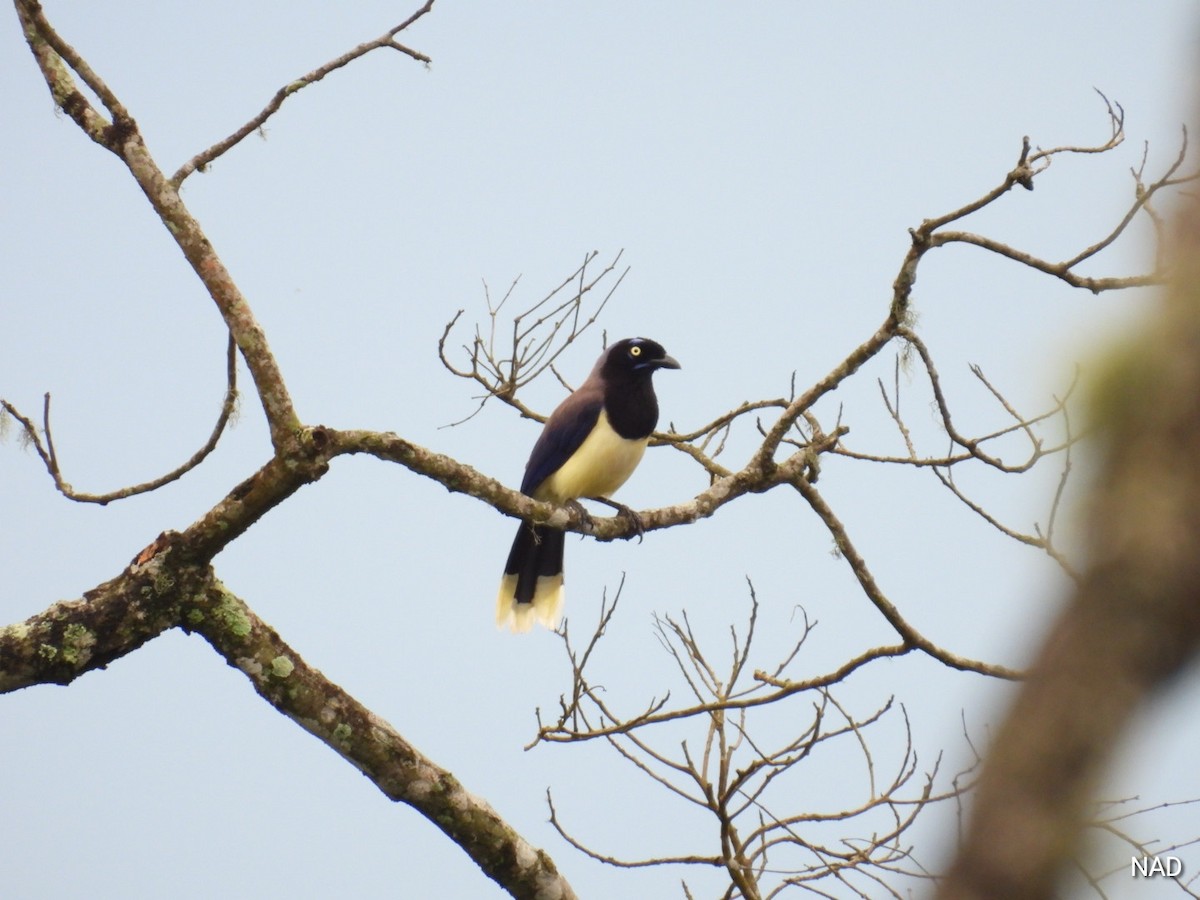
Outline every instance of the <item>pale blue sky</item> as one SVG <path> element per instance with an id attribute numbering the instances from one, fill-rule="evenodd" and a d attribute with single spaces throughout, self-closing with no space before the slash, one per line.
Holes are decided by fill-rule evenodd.
<path id="1" fill-rule="evenodd" d="M 831 4 L 441 3 L 402 40 L 433 57 L 432 68 L 380 51 L 291 98 L 265 129 L 186 182 L 184 195 L 259 316 L 306 422 L 392 430 L 516 485 L 537 428 L 496 404 L 461 428 L 441 428 L 472 410 L 474 390 L 440 369 L 435 342 L 455 309 L 481 319 L 485 280 L 496 295 L 520 274 L 519 303 L 537 299 L 593 249 L 633 267 L 601 320 L 609 335 L 657 338 L 685 367 L 657 378 L 663 419 L 688 430 L 741 402 L 810 385 L 882 322 L 911 226 L 973 199 L 1004 178 L 1027 133 L 1040 146 L 1102 142 L 1108 129 L 1096 87 L 1126 107 L 1129 142 L 1107 157 L 1059 159 L 1031 193 L 1019 190 L 965 225 L 1055 259 L 1099 238 L 1133 195 L 1129 172 L 1148 139 L 1153 172 L 1173 157 L 1188 104 L 1196 16 L 1190 3 Z M 172 633 L 66 689 L 42 687 L 0 697 L 0 859 L 6 895 L 27 898 L 236 896 L 497 897 L 501 892 L 425 819 L 388 801 L 335 754 L 273 711 L 198 638 Z M 647 786 L 599 746 L 522 749 L 535 732 L 534 708 L 554 709 L 568 673 L 557 639 L 496 633 L 492 597 L 515 524 L 478 502 L 372 460 L 344 459 L 216 559 L 217 573 L 308 660 L 390 722 L 553 857 L 582 897 L 678 896 L 681 876 L 705 897 L 720 883 L 705 871 L 615 871 L 580 857 L 549 829 L 543 792 L 551 786 L 567 824 L 599 849 L 625 856 L 712 850 L 715 826 Z M 182 461 L 207 436 L 222 393 L 224 336 L 220 319 L 126 171 L 55 111 L 10 11 L 0 31 L 6 137 L 0 149 L 0 395 L 33 413 L 51 390 L 59 458 L 77 488 L 99 491 L 152 477 Z M 724 658 L 728 626 L 744 619 L 748 575 L 763 606 L 763 668 L 796 631 L 795 606 L 821 622 L 798 667 L 814 673 L 888 637 L 808 508 L 783 494 L 746 498 L 698 525 L 651 534 L 642 545 L 567 541 L 568 616 L 583 627 L 626 572 L 624 603 L 600 662 L 604 683 L 628 712 L 674 684 L 649 614 L 686 612 Z M 48 3 L 47 15 L 126 102 L 167 171 L 253 116 L 281 85 L 403 19 L 410 9 L 391 3 Z M 1002 542 L 924 475 L 829 460 L 820 483 L 891 598 L 918 628 L 960 654 L 1020 666 L 1064 587 L 1034 552 Z M 960 247 L 927 258 L 915 293 L 919 330 L 934 350 L 965 428 L 1003 421 L 965 368 L 977 362 L 1022 410 L 1039 410 L 1093 341 L 1144 310 L 1146 296 L 1092 297 Z M 245 393 L 237 426 L 200 470 L 161 492 L 101 508 L 67 503 L 15 439 L 0 445 L 1 623 L 14 622 L 113 576 L 162 529 L 186 527 L 270 452 L 256 399 Z M 894 694 L 910 711 L 922 760 L 961 756 L 960 709 L 979 735 L 996 717 L 997 688 L 913 658 L 862 672 L 846 695 L 862 713 Z M 1156 802 L 1200 795 L 1192 754 L 1197 736 L 1177 724 L 1193 678 L 1176 704 L 1148 722 L 1118 791 Z M 853 447 L 900 453 L 873 381 L 892 372 L 888 353 L 817 408 L 829 428 L 841 402 Z M 640 509 L 681 501 L 705 487 L 700 472 L 677 453 L 653 450 L 619 497 Z M 1027 528 L 1043 515 L 1056 470 L 1021 481 L 963 477 L 1011 523 Z M 858 775 L 821 760 L 779 807 L 842 803 Z M 1145 268 L 1148 246 L 1136 236 L 1087 271 L 1121 275 Z M 589 337 L 562 358 L 563 375 L 579 382 L 600 349 Z M 934 450 L 926 394 L 914 378 L 907 410 Z M 526 401 L 547 411 L 562 393 L 551 379 L 530 387 Z M 747 428 L 731 439 L 727 465 L 744 460 L 755 435 Z M 1120 882 L 1116 896 L 1164 897 L 1164 887 Z M 1196 818 L 1186 813 L 1152 836 L 1180 840 Z"/>

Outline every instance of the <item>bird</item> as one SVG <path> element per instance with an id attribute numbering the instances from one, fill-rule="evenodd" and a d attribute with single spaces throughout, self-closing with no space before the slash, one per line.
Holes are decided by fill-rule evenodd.
<path id="1" fill-rule="evenodd" d="M 547 420 L 526 465 L 520 492 L 535 499 L 580 507 L 579 498 L 601 500 L 631 519 L 640 535 L 642 522 L 634 511 L 608 498 L 626 482 L 642 458 L 658 419 L 658 405 L 651 378 L 656 370 L 682 368 L 660 343 L 636 336 L 615 342 L 602 353 L 587 379 L 558 405 Z M 559 529 L 522 520 L 508 557 L 497 598 L 496 626 L 518 632 L 530 631 L 535 620 L 551 630 L 557 627 L 563 608 L 563 558 L 565 533 Z"/>

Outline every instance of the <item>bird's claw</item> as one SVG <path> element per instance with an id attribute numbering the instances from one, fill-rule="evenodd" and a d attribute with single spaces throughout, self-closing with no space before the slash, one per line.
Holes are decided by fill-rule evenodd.
<path id="1" fill-rule="evenodd" d="M 587 509 L 577 500 L 573 499 L 568 501 L 564 504 L 577 512 L 582 522 L 590 531 L 594 531 L 595 522 L 593 517 Z"/>
<path id="2" fill-rule="evenodd" d="M 633 530 L 632 534 L 623 537 L 627 540 L 636 536 L 641 544 L 646 530 L 642 516 L 635 510 L 616 501 L 602 497 L 588 498 L 603 504 L 615 510 L 618 515 L 628 521 Z M 579 510 L 584 519 L 591 528 L 595 522 L 578 501 L 572 500 L 567 504 Z"/>
<path id="3" fill-rule="evenodd" d="M 645 524 L 643 519 L 638 512 L 629 507 L 621 505 L 618 509 L 618 514 L 627 519 L 630 523 L 637 537 L 640 544 L 643 540 L 645 532 Z"/>

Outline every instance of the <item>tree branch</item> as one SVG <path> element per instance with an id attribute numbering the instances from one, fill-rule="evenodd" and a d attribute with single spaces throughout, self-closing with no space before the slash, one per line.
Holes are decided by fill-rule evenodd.
<path id="1" fill-rule="evenodd" d="M 397 42 L 394 37 L 433 9 L 434 0 L 429 0 L 421 8 L 404 21 L 375 39 L 361 44 L 279 89 L 263 109 L 255 116 L 227 137 L 194 156 L 180 167 L 170 179 L 171 186 L 178 189 L 186 178 L 195 171 L 205 171 L 207 166 L 252 133 L 262 128 L 267 121 L 282 105 L 287 98 L 359 58 L 377 49 L 386 48 L 394 49 L 428 65 L 432 62 L 428 56 Z"/>
<path id="2" fill-rule="evenodd" d="M 86 593 L 82 600 L 60 602 L 23 623 L 0 629 L 0 693 L 40 683 L 68 684 L 86 672 L 101 669 L 172 627 L 200 633 L 229 664 L 243 672 L 267 701 L 359 769 L 390 799 L 411 806 L 455 841 L 485 873 L 515 897 L 533 900 L 547 896 L 575 898 L 574 892 L 546 853 L 531 846 L 487 804 L 467 791 L 453 775 L 424 756 L 389 725 L 307 663 L 216 578 L 207 562 L 194 558 L 196 542 L 187 532 L 162 534 L 117 577 Z"/>
<path id="3" fill-rule="evenodd" d="M 215 448 L 236 408 L 238 395 L 236 385 L 236 346 L 231 336 L 226 356 L 226 369 L 227 387 L 217 421 L 207 441 L 184 463 L 167 473 L 153 480 L 121 488 L 102 494 L 94 494 L 77 491 L 62 475 L 54 445 L 50 423 L 50 393 L 44 394 L 43 419 L 44 445 L 33 421 L 19 412 L 17 408 L 7 401 L 0 399 L 0 409 L 13 416 L 21 426 L 25 438 L 43 461 L 58 491 L 72 501 L 105 505 L 113 501 L 153 491 L 180 478 L 198 466 Z"/>
<path id="4" fill-rule="evenodd" d="M 529 844 L 483 800 L 466 790 L 454 775 L 417 751 L 400 733 L 307 663 L 219 581 L 213 579 L 195 604 L 184 608 L 185 627 L 200 633 L 231 666 L 243 672 L 264 699 L 357 768 L 390 799 L 412 807 L 459 845 L 486 874 L 514 897 L 536 900 L 549 896 L 570 900 L 577 896 L 546 853 Z"/>
<path id="5" fill-rule="evenodd" d="M 289 444 L 301 424 L 280 370 L 252 310 L 208 240 L 197 220 L 191 215 L 174 185 L 166 178 L 149 153 L 136 124 L 104 84 L 69 45 L 52 29 L 36 0 L 14 0 L 27 40 L 56 104 L 94 140 L 109 149 L 122 160 L 216 304 L 249 369 L 266 416 L 273 444 L 278 451 Z M 73 71 L 99 96 L 114 115 L 111 125 L 98 113 L 74 83 Z"/>
<path id="6" fill-rule="evenodd" d="M 1109 361 L 1109 369 L 1093 388 L 1094 414 L 1102 430 L 1102 468 L 1094 480 L 1089 513 L 1088 567 L 1070 605 L 1052 629 L 991 750 L 980 781 L 976 809 L 959 855 L 938 897 L 948 900 L 1019 897 L 1035 900 L 1055 896 L 1060 874 L 1073 858 L 1089 797 L 1135 711 L 1200 653 L 1200 471 L 1200 359 L 1194 350 L 1200 345 L 1200 205 L 1193 196 L 1179 221 L 1171 288 L 1158 319 Z"/>

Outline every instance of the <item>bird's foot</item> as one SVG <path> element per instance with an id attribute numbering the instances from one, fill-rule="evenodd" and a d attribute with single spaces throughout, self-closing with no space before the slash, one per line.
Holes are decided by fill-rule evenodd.
<path id="1" fill-rule="evenodd" d="M 645 524 L 640 514 L 635 510 L 616 501 L 606 498 L 591 498 L 596 501 L 604 504 L 616 510 L 619 515 L 627 520 L 633 529 L 633 533 L 625 537 L 627 540 L 636 535 L 640 544 L 643 539 L 645 531 Z"/>
<path id="2" fill-rule="evenodd" d="M 563 504 L 575 511 L 579 516 L 583 524 L 590 530 L 594 531 L 594 518 L 586 508 L 577 499 L 570 499 Z"/>

